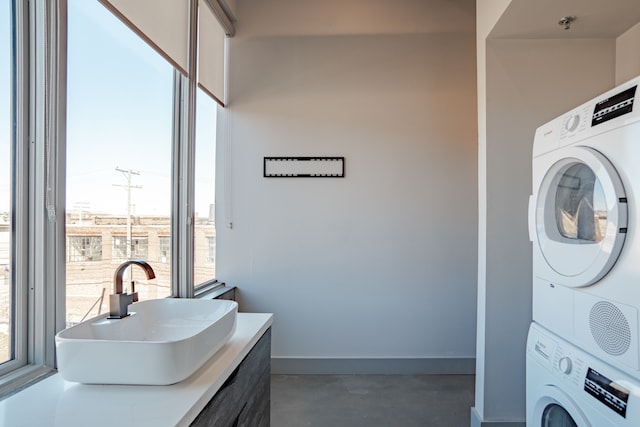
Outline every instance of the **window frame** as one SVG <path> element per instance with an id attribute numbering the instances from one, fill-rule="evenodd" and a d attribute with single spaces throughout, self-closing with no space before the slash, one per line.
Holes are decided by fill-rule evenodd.
<path id="1" fill-rule="evenodd" d="M 53 371 L 55 366 L 54 335 L 64 324 L 63 314 L 64 288 L 60 286 L 65 260 L 64 222 L 61 218 L 65 193 L 59 184 L 64 181 L 65 152 L 64 147 L 66 114 L 64 99 L 66 88 L 66 53 L 60 46 L 66 46 L 66 2 L 62 0 L 12 0 L 12 47 L 14 62 L 12 66 L 12 167 L 12 284 L 15 294 L 12 330 L 15 343 L 12 360 L 0 365 L 0 396 Z"/>
<path id="2" fill-rule="evenodd" d="M 24 139 L 24 134 L 28 132 L 28 123 L 25 123 L 29 115 L 25 104 L 19 111 L 17 98 L 28 97 L 28 63 L 28 59 L 23 55 L 25 44 L 28 44 L 30 36 L 28 32 L 29 11 L 25 4 L 18 4 L 12 0 L 10 7 L 10 18 L 12 23 L 11 40 L 12 60 L 10 64 L 11 88 L 11 101 L 10 112 L 12 125 L 10 137 L 12 170 L 11 175 L 11 222 L 10 271 L 13 300 L 11 330 L 13 341 L 11 345 L 10 360 L 0 365 L 0 377 L 27 365 L 27 330 L 22 325 L 27 321 L 27 293 L 24 284 L 26 279 L 24 262 L 28 245 L 24 243 L 28 235 L 28 228 L 24 221 L 16 222 L 16 218 L 24 218 L 28 211 L 28 202 L 19 196 L 26 194 L 27 180 L 28 154 L 23 144 L 15 143 Z M 16 379 L 9 377 L 7 381 L 11 384 L 15 383 Z M 0 383 L 0 391 L 4 384 Z"/>

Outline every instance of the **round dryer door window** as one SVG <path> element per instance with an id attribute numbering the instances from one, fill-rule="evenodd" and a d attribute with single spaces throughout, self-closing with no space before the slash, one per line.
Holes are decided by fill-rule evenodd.
<path id="1" fill-rule="evenodd" d="M 607 274 L 615 263 L 621 251 L 627 231 L 627 208 L 626 197 L 622 183 L 616 171 L 609 161 L 600 153 L 592 149 L 581 147 L 563 149 L 564 157 L 550 167 L 539 188 L 536 211 L 536 226 L 537 240 L 542 254 L 546 262 L 557 275 L 556 280 L 557 284 L 574 287 L 585 286 L 595 283 Z"/>
<path id="2" fill-rule="evenodd" d="M 557 404 L 551 404 L 545 408 L 542 415 L 541 426 L 544 427 L 578 427 L 576 423 L 569 413 L 561 406 Z"/>
<path id="3" fill-rule="evenodd" d="M 579 406 L 576 401 L 565 392 L 562 388 L 557 385 L 546 385 L 541 388 L 535 388 L 531 389 L 528 383 L 528 389 L 527 399 L 531 399 L 534 395 L 535 401 L 528 400 L 527 406 L 531 408 L 527 418 L 527 426 L 552 427 L 595 427 L 594 423 L 590 422 L 585 414 L 584 409 Z"/>

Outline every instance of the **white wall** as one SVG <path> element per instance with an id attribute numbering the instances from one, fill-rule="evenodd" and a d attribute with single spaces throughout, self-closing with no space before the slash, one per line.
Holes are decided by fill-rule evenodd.
<path id="1" fill-rule="evenodd" d="M 525 353 L 526 337 L 531 318 L 532 255 L 527 226 L 528 196 L 531 192 L 531 157 L 534 131 L 537 127 L 611 87 L 613 83 L 614 40 L 593 40 L 492 40 L 487 47 L 487 91 L 489 95 L 487 110 L 487 187 L 490 200 L 487 209 L 486 281 L 487 289 L 485 344 L 485 401 L 484 414 L 487 419 L 517 419 L 525 415 Z"/>
<path id="2" fill-rule="evenodd" d="M 348 2 L 301 2 L 294 0 L 238 0 L 237 36 L 231 40 L 229 104 L 220 133 L 226 151 L 220 157 L 227 181 L 219 187 L 218 217 L 233 223 L 233 228 L 218 226 L 218 278 L 239 287 L 241 310 L 274 312 L 273 355 L 276 361 L 338 359 L 376 359 L 453 361 L 444 370 L 474 370 L 477 250 L 477 184 L 475 55 L 473 6 L 467 15 L 446 8 L 459 6 L 461 2 L 403 0 L 390 3 L 376 0 Z M 266 179 L 261 176 L 263 156 L 310 156 L 345 156 L 347 177 L 340 179 Z M 439 8 L 456 19 L 448 26 L 433 12 Z M 286 371 L 288 362 L 274 365 Z M 381 364 L 371 370 L 387 370 Z"/>
<path id="3" fill-rule="evenodd" d="M 617 38 L 616 43 L 616 85 L 621 84 L 639 75 L 640 75 L 640 22 Z"/>
<path id="4" fill-rule="evenodd" d="M 483 0 L 476 3 L 476 33 L 477 68 L 478 136 L 478 221 L 479 225 L 478 244 L 478 286 L 477 309 L 476 358 L 476 384 L 474 416 L 480 420 L 484 417 L 485 357 L 485 343 L 487 293 L 486 280 L 486 228 L 488 199 L 487 194 L 487 174 L 486 167 L 487 145 L 486 116 L 487 94 L 486 81 L 487 77 L 486 56 L 486 38 L 509 4 L 511 0 Z"/>

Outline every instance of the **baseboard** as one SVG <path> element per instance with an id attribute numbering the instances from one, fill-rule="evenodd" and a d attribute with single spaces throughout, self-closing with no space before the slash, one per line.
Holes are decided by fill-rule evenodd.
<path id="1" fill-rule="evenodd" d="M 471 416 L 470 427 L 525 427 L 526 425 L 525 421 L 513 421 L 503 420 L 495 421 L 497 420 L 490 421 L 486 421 L 482 420 L 475 407 L 471 407 Z"/>
<path id="2" fill-rule="evenodd" d="M 476 363 L 474 357 L 464 358 L 298 358 L 272 357 L 271 369 L 273 374 L 394 374 L 398 375 L 421 374 L 461 374 L 470 375 L 475 374 Z"/>

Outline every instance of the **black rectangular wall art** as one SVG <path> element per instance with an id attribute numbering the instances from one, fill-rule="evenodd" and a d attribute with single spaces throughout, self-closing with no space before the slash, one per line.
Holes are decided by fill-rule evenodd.
<path id="1" fill-rule="evenodd" d="M 263 176 L 266 178 L 294 178 L 298 177 L 313 178 L 340 178 L 344 177 L 345 169 L 345 161 L 344 157 L 264 157 L 264 169 Z"/>

